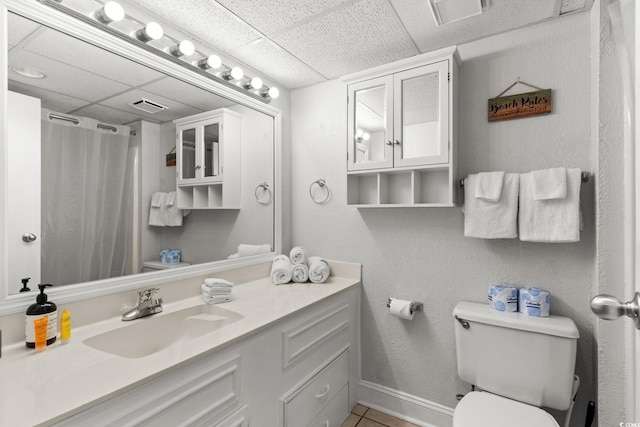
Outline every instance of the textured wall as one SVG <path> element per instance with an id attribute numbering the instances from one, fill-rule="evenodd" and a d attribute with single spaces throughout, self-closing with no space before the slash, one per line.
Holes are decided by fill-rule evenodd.
<path id="1" fill-rule="evenodd" d="M 589 305 L 595 270 L 595 254 L 593 181 L 583 186 L 582 194 L 586 228 L 579 244 L 533 244 L 513 240 L 485 241 L 463 237 L 463 217 L 460 208 L 420 208 L 358 209 L 346 206 L 346 88 L 339 80 L 292 92 L 292 202 L 293 212 L 292 244 L 304 246 L 315 255 L 363 263 L 362 341 L 362 378 L 451 407 L 456 405 L 455 394 L 468 391 L 469 387 L 457 379 L 451 310 L 459 300 L 484 301 L 487 285 L 498 280 L 527 285 L 538 285 L 549 289 L 553 296 L 552 313 L 573 317 L 581 333 L 576 371 L 584 381 L 576 412 L 582 420 L 587 399 L 593 399 L 593 334 Z M 590 73 L 589 14 L 581 14 L 460 46 L 462 59 L 459 115 L 460 175 L 487 170 L 522 172 L 554 166 L 571 166 L 594 171 L 590 122 Z M 493 123 L 486 122 L 486 100 L 497 95 L 519 77 L 526 82 L 554 90 L 554 113 L 548 116 Z M 424 301 L 426 310 L 409 323 L 388 315 L 385 305 L 388 296 Z M 308 198 L 309 183 L 323 177 L 334 194 L 326 205 L 316 205 Z M 521 87 L 515 93 L 528 91 Z"/>

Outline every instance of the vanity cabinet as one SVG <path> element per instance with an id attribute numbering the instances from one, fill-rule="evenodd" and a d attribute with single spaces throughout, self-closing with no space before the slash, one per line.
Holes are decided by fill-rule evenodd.
<path id="1" fill-rule="evenodd" d="M 149 425 L 237 427 L 299 427 L 304 426 L 339 427 L 357 401 L 357 389 L 359 378 L 359 325 L 360 287 L 354 286 L 296 312 L 219 350 L 214 350 L 186 361 L 122 392 L 53 425 L 60 426 L 145 426 Z M 153 363 L 158 354 L 146 362 L 142 359 L 126 360 L 126 363 Z M 181 347 L 172 349 L 179 353 Z"/>
<path id="2" fill-rule="evenodd" d="M 239 208 L 241 203 L 240 175 L 241 125 L 241 115 L 228 109 L 223 108 L 175 120 L 176 129 L 177 171 L 176 170 L 178 207 L 185 209 L 212 208 Z"/>
<path id="3" fill-rule="evenodd" d="M 456 202 L 455 192 L 457 153 L 457 75 L 460 61 L 455 46 L 432 52 L 346 76 L 348 104 L 347 157 L 348 204 L 360 207 L 405 206 L 454 206 Z"/>

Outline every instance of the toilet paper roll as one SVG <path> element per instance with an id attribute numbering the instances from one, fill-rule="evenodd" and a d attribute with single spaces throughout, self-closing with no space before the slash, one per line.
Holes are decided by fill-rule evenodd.
<path id="1" fill-rule="evenodd" d="M 393 316 L 408 320 L 413 320 L 413 314 L 411 311 L 411 301 L 404 300 L 392 298 L 390 298 L 390 306 L 389 308 L 390 312 Z"/>
<path id="2" fill-rule="evenodd" d="M 496 310 L 510 312 L 518 312 L 518 288 L 508 284 L 500 283 L 502 284 L 493 284 L 488 287 L 488 297 L 489 305 Z"/>
<path id="3" fill-rule="evenodd" d="M 550 310 L 550 293 L 542 288 L 529 287 L 519 289 L 519 311 L 535 317 L 548 317 Z"/>

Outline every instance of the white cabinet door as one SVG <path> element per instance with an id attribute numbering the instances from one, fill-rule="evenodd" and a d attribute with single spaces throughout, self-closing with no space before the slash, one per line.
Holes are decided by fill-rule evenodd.
<path id="1" fill-rule="evenodd" d="M 394 147 L 394 167 L 417 166 L 444 163 L 449 162 L 449 119 L 448 60 L 394 74 Z"/>
<path id="2" fill-rule="evenodd" d="M 348 104 L 348 170 L 363 170 L 393 167 L 393 144 L 392 140 L 393 134 L 393 76 L 389 75 L 349 85 Z"/>

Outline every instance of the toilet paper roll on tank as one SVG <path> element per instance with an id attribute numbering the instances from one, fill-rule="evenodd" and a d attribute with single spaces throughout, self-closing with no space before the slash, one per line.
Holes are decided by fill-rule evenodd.
<path id="1" fill-rule="evenodd" d="M 550 305 L 551 299 L 550 292 L 544 289 L 536 287 L 518 287 L 514 285 L 502 283 L 493 284 L 488 287 L 488 300 L 489 306 L 498 311 L 513 312 L 518 312 L 537 317 L 548 317 L 550 314 Z"/>

